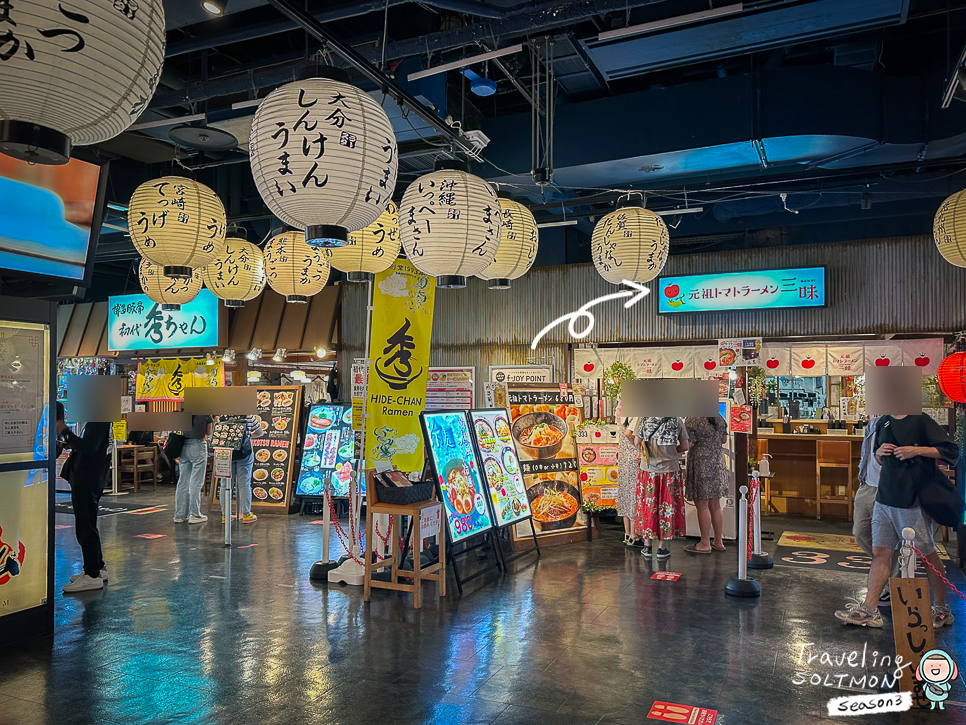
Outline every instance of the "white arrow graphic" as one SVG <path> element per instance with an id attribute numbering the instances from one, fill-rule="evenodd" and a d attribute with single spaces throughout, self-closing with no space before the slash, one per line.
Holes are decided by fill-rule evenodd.
<path id="1" fill-rule="evenodd" d="M 623 280 L 623 284 L 631 288 L 630 290 L 625 290 L 596 298 L 587 303 L 575 311 L 556 319 L 541 330 L 531 343 L 531 349 L 535 350 L 539 342 L 551 329 L 564 322 L 569 320 L 569 332 L 574 339 L 581 339 L 587 336 L 594 327 L 595 319 L 589 309 L 594 306 L 606 301 L 631 297 L 624 304 L 624 308 L 630 308 L 646 296 L 651 291 L 647 287 L 631 281 Z M 582 331 L 578 331 L 575 326 L 580 318 L 585 318 L 587 322 L 586 326 Z"/>

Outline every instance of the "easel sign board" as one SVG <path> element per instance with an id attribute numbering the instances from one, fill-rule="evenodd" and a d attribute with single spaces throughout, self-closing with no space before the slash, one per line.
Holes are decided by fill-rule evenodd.
<path id="1" fill-rule="evenodd" d="M 903 664 L 911 663 L 907 668 L 903 669 L 899 684 L 900 691 L 912 693 L 914 708 L 930 708 L 930 702 L 924 694 L 921 683 L 915 676 L 922 655 L 935 648 L 935 638 L 932 620 L 930 591 L 927 579 L 911 578 L 892 578 L 890 582 L 893 628 L 897 657 L 902 657 Z"/>
<path id="2" fill-rule="evenodd" d="M 289 513 L 294 488 L 292 484 L 294 465 L 295 441 L 299 426 L 302 386 L 266 386 L 256 388 L 256 412 L 262 431 L 252 442 L 254 457 L 251 485 L 253 497 L 253 509 L 269 513 Z"/>
<path id="3" fill-rule="evenodd" d="M 471 434 L 477 449 L 492 506 L 496 527 L 501 528 L 528 519 L 532 515 L 519 461 L 511 436 L 508 412 L 504 409 L 476 409 L 469 412 L 472 428 Z"/>
<path id="4" fill-rule="evenodd" d="M 470 435 L 468 419 L 464 412 L 446 411 L 447 412 L 421 413 L 420 418 L 434 473 L 439 488 L 445 522 L 450 542 L 454 544 L 465 539 L 490 531 L 494 526 L 484 495 L 484 484 Z"/>
<path id="5" fill-rule="evenodd" d="M 295 494 L 299 496 L 321 496 L 330 477 L 333 484 L 331 495 L 335 497 L 347 497 L 355 455 L 355 439 L 351 405 L 314 405 L 310 410 L 304 442 L 300 469 Z"/>

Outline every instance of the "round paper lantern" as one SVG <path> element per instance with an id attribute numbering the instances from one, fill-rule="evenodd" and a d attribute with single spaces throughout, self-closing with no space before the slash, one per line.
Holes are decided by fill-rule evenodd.
<path id="1" fill-rule="evenodd" d="M 306 243 L 304 232 L 289 231 L 273 237 L 264 247 L 265 270 L 268 282 L 272 289 L 285 296 L 287 303 L 306 303 L 309 296 L 315 295 L 324 288 L 328 279 L 330 269 L 323 250 Z"/>
<path id="2" fill-rule="evenodd" d="M 165 20 L 162 0 L 71 0 L 65 3 L 52 0 L 0 0 L 0 152 L 16 158 L 39 164 L 62 164 L 68 162 L 72 145 L 98 144 L 119 135 L 139 117 L 152 97 L 160 76 L 165 44 Z"/>
<path id="3" fill-rule="evenodd" d="M 436 170 L 412 183 L 405 192 L 400 207 L 400 238 L 407 257 L 417 269 L 426 274 L 437 277 L 437 286 L 441 288 L 461 288 L 466 286 L 466 277 L 479 274 L 493 262 L 499 246 L 502 220 L 499 201 L 492 187 L 485 181 L 467 172 L 461 162 L 437 161 Z"/>
<path id="4" fill-rule="evenodd" d="M 199 270 L 194 270 L 191 278 L 173 278 L 164 275 L 160 266 L 156 265 L 145 259 L 141 259 L 139 266 L 139 277 L 142 290 L 150 300 L 161 305 L 163 311 L 173 311 L 180 310 L 182 304 L 186 304 L 194 299 L 202 288 L 202 277 Z"/>
<path id="5" fill-rule="evenodd" d="M 593 232 L 591 242 L 591 252 L 596 269 L 604 279 L 614 284 L 619 284 L 624 280 L 639 282 L 650 281 L 659 275 L 666 262 L 669 249 L 669 236 L 667 228 L 662 219 L 652 211 L 645 209 L 642 201 L 625 201 L 622 205 L 599 220 Z"/>
<path id="6" fill-rule="evenodd" d="M 507 192 L 498 192 L 502 221 L 499 246 L 494 261 L 482 272 L 476 275 L 480 278 L 490 280 L 489 289 L 510 289 L 511 280 L 519 278 L 531 268 L 535 259 L 538 243 L 538 233 L 535 220 L 531 212 L 525 206 L 513 200 Z"/>
<path id="7" fill-rule="evenodd" d="M 942 361 L 938 369 L 938 376 L 940 388 L 947 397 L 958 403 L 966 403 L 966 352 L 954 352 Z"/>
<path id="8" fill-rule="evenodd" d="M 200 271 L 206 287 L 224 301 L 226 307 L 244 307 L 244 302 L 258 296 L 267 284 L 262 250 L 253 244 L 239 238 L 228 238 L 221 252 Z"/>
<path id="9" fill-rule="evenodd" d="M 331 266 L 346 273 L 349 282 L 364 282 L 372 279 L 375 274 L 389 268 L 397 258 L 400 252 L 398 207 L 390 200 L 386 209 L 377 220 L 364 229 L 349 234 L 349 244 L 343 247 L 326 249 L 328 260 Z"/>
<path id="10" fill-rule="evenodd" d="M 165 276 L 191 278 L 193 269 L 203 268 L 219 254 L 225 245 L 226 225 L 225 209 L 220 199 L 210 188 L 191 179 L 180 177 L 165 177 L 140 184 L 132 196 L 128 211 L 128 228 L 133 244 L 143 257 L 156 264 L 162 265 Z"/>
<path id="11" fill-rule="evenodd" d="M 947 198 L 939 208 L 934 219 L 934 241 L 940 253 L 947 262 L 959 267 L 966 267 L 966 191 L 961 191 Z"/>
<path id="12" fill-rule="evenodd" d="M 254 117 L 250 139 L 251 166 L 257 189 L 268 207 L 277 217 L 290 226 L 305 228 L 307 241 L 313 246 L 338 247 L 348 244 L 348 232 L 368 228 L 383 212 L 395 186 L 398 164 L 396 140 L 390 121 L 382 108 L 370 95 L 343 81 L 325 77 L 297 81 L 281 87 L 269 94 L 259 106 Z M 335 69 L 326 69 L 331 76 Z"/>

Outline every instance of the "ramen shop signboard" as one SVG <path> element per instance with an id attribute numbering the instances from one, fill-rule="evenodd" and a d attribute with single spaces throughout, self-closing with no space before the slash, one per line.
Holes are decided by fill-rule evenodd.
<path id="1" fill-rule="evenodd" d="M 662 277 L 659 281 L 659 313 L 668 313 L 765 309 L 824 307 L 827 303 L 825 267 L 812 267 L 670 277 Z"/>
<path id="2" fill-rule="evenodd" d="M 146 295 L 136 294 L 109 297 L 108 305 L 108 346 L 110 351 L 141 351 L 165 349 L 202 348 L 210 349 L 218 346 L 219 309 L 218 300 L 210 291 L 202 289 L 192 301 L 181 305 L 180 309 L 175 311 L 163 311 L 161 305 L 150 300 Z"/>

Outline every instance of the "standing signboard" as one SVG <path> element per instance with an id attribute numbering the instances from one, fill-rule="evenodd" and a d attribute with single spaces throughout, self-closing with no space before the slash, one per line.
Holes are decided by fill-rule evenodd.
<path id="1" fill-rule="evenodd" d="M 333 485 L 331 495 L 335 497 L 347 497 L 356 451 L 356 434 L 353 429 L 353 408 L 348 405 L 314 405 L 310 410 L 304 442 L 301 463 L 295 495 L 307 497 L 322 496 L 326 485 L 331 477 Z"/>
<path id="2" fill-rule="evenodd" d="M 505 409 L 491 410 L 470 410 L 470 419 L 473 427 L 471 431 L 479 454 L 483 473 L 492 507 L 496 527 L 501 528 L 529 518 L 531 513 L 519 461 L 510 431 L 509 417 Z"/>
<path id="3" fill-rule="evenodd" d="M 592 502 L 604 507 L 616 507 L 618 480 L 618 448 L 620 427 L 616 425 L 585 425 L 576 432 L 576 438 L 582 497 L 585 502 Z"/>
<path id="4" fill-rule="evenodd" d="M 262 431 L 260 435 L 252 440 L 254 459 L 251 484 L 254 510 L 279 513 L 288 513 L 294 487 L 292 483 L 294 466 L 295 442 L 299 427 L 302 386 L 267 386 L 257 388 L 257 413 Z"/>

